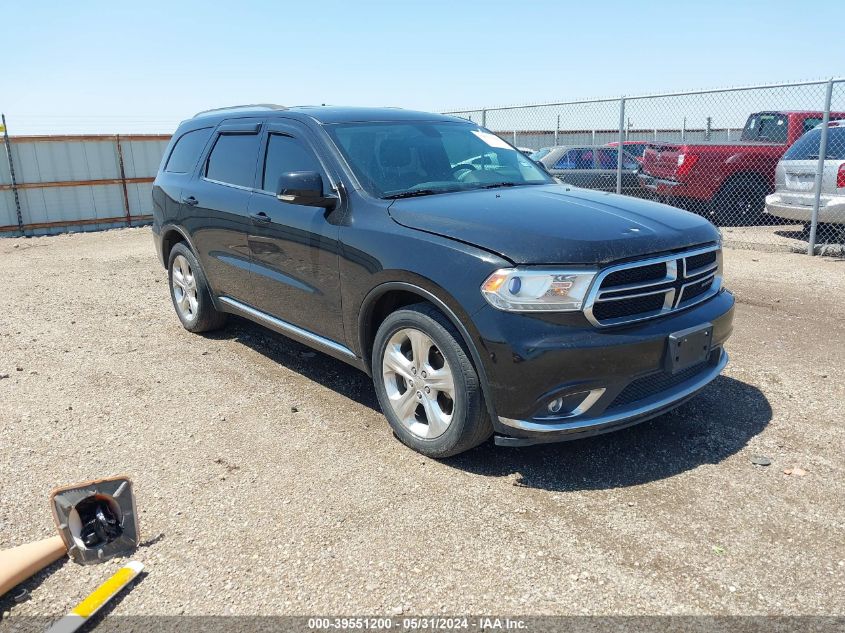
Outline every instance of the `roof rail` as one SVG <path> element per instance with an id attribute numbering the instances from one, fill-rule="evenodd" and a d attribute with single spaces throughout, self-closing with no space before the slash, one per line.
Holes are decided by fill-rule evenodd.
<path id="1" fill-rule="evenodd" d="M 221 112 L 236 110 L 263 109 L 266 110 L 283 110 L 288 109 L 284 106 L 275 104 L 246 104 L 242 105 L 228 106 L 206 110 L 196 113 L 193 118 L 205 115 Z"/>

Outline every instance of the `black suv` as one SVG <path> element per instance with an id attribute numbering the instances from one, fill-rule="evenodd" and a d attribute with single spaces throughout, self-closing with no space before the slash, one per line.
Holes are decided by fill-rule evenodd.
<path id="1" fill-rule="evenodd" d="M 714 226 L 698 216 L 653 202 L 558 185 L 544 170 L 499 137 L 468 120 L 399 109 L 261 106 L 232 107 L 201 113 L 180 125 L 165 153 L 153 190 L 155 244 L 168 273 L 173 304 L 184 328 L 197 333 L 221 327 L 228 312 L 240 315 L 353 365 L 372 376 L 380 404 L 398 438 L 426 456 L 443 457 L 464 451 L 495 435 L 496 444 L 511 446 L 570 439 L 623 427 L 671 410 L 713 380 L 728 362 L 723 346 L 732 329 L 734 297 L 722 288 L 720 237 Z"/>

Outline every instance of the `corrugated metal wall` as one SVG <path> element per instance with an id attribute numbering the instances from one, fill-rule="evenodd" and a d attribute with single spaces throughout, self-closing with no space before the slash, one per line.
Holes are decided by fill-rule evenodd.
<path id="1" fill-rule="evenodd" d="M 149 222 L 151 211 L 151 186 L 163 153 L 169 139 L 168 135 L 88 135 L 84 136 L 28 136 L 9 137 L 24 230 L 27 235 L 39 235 L 81 230 L 96 230 Z M 5 155 L 0 160 L 0 235 L 20 235 L 15 201 L 8 162 Z M 120 167 L 121 154 L 123 161 L 123 174 Z"/>

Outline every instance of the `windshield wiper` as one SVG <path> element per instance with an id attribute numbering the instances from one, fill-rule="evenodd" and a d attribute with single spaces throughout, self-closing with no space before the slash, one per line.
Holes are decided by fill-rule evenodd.
<path id="1" fill-rule="evenodd" d="M 484 189 L 490 189 L 504 187 L 512 187 L 527 183 L 503 182 L 495 183 L 480 186 L 477 188 Z"/>
<path id="2" fill-rule="evenodd" d="M 421 189 L 417 189 L 384 196 L 383 199 L 397 199 L 431 195 L 444 192 L 449 190 Z"/>

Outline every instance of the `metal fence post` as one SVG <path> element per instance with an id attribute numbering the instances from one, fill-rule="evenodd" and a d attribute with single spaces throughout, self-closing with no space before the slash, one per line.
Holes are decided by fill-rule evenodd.
<path id="1" fill-rule="evenodd" d="M 560 116 L 558 113 L 554 137 L 554 145 L 557 146 L 559 145 L 560 119 Z"/>
<path id="2" fill-rule="evenodd" d="M 487 120 L 487 111 L 486 109 L 482 109 L 481 114 L 482 114 L 481 121 L 481 126 L 485 128 L 487 127 L 486 118 Z"/>
<path id="3" fill-rule="evenodd" d="M 616 187 L 616 194 L 622 194 L 622 176 L 623 154 L 623 148 L 625 129 L 625 98 L 623 95 L 620 99 L 619 124 L 619 142 L 617 154 Z"/>
<path id="4" fill-rule="evenodd" d="M 814 256 L 817 233 L 821 190 L 827 146 L 832 93 L 834 81 L 832 77 L 827 84 L 820 142 L 818 161 L 815 175 L 814 190 L 814 198 L 811 219 L 810 233 L 808 247 L 808 255 Z"/>
<path id="5" fill-rule="evenodd" d="M 19 195 L 17 185 L 11 146 L 6 123 L 5 114 L 2 114 L 1 116 L 4 137 L 4 141 L 7 157 L 10 174 L 11 186 L 13 192 L 16 209 L 18 229 L 23 237 L 25 234 Z"/>
<path id="6" fill-rule="evenodd" d="M 124 208 L 127 226 L 131 227 L 131 217 L 127 186 L 124 163 L 122 148 L 119 133 L 115 137 L 116 146 L 119 163 L 119 170 L 124 202 Z"/>
<path id="7" fill-rule="evenodd" d="M 819 160 L 816 166 L 816 178 L 813 188 L 813 214 L 810 220 L 810 242 L 807 246 L 807 255 L 816 255 L 816 236 L 819 226 L 819 204 L 822 193 L 822 177 L 824 174 L 824 160 L 827 153 L 827 136 L 828 124 L 830 121 L 830 100 L 833 95 L 833 76 L 827 83 L 827 91 L 824 98 L 824 114 L 822 117 L 822 136 L 819 140 Z"/>

